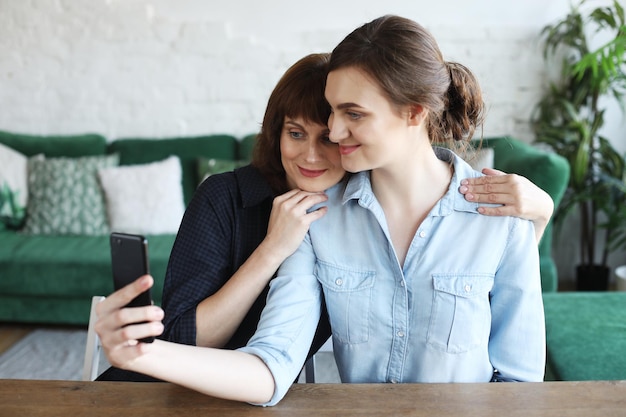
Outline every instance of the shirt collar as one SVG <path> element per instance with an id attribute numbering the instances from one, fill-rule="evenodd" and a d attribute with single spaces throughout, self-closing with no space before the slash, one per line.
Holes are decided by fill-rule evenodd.
<path id="1" fill-rule="evenodd" d="M 438 147 L 434 147 L 436 156 L 441 160 L 448 162 L 453 162 L 454 168 L 454 172 L 448 190 L 431 211 L 431 214 L 437 216 L 444 216 L 450 214 L 453 210 L 477 213 L 478 203 L 467 201 L 459 191 L 460 183 L 463 179 L 482 176 L 482 174 L 472 169 L 470 165 L 449 149 Z M 369 170 L 351 175 L 349 179 L 343 194 L 342 205 L 348 201 L 354 199 L 358 200 L 360 205 L 367 208 L 376 200 L 372 189 Z"/>

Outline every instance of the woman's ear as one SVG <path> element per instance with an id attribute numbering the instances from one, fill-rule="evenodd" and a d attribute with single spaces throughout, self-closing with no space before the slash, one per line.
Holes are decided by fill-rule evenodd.
<path id="1" fill-rule="evenodd" d="M 418 126 L 422 124 L 426 119 L 428 112 L 426 108 L 421 105 L 409 105 L 408 118 L 409 125 L 414 126 Z"/>

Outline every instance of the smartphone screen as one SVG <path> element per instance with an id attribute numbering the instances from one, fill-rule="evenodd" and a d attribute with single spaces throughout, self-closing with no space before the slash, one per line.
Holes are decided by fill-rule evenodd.
<path id="1" fill-rule="evenodd" d="M 141 276 L 149 273 L 148 254 L 147 239 L 140 235 L 113 232 L 110 236 L 110 241 L 111 257 L 114 287 L 116 291 L 131 283 Z M 129 303 L 126 307 L 136 307 L 152 305 L 151 291 L 149 289 L 139 295 Z M 152 342 L 154 338 L 141 339 L 142 342 Z"/>

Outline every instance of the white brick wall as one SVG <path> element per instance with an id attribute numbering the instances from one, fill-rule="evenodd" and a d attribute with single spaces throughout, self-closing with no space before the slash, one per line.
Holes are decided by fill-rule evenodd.
<path id="1" fill-rule="evenodd" d="M 361 24 L 385 13 L 395 13 L 417 20 L 435 34 L 446 59 L 458 61 L 470 67 L 480 79 L 489 109 L 484 136 L 509 134 L 529 142 L 534 140 L 528 121 L 546 76 L 537 36 L 542 27 L 560 17 L 569 9 L 570 0 L 478 0 L 461 2 L 456 0 L 362 0 L 358 3 L 329 0 L 301 2 L 290 0 L 175 0 L 0 0 L 0 130 L 39 134 L 100 133 L 111 139 L 122 137 L 160 137 L 214 133 L 228 133 L 239 136 L 258 131 L 269 93 L 285 69 L 297 59 L 311 52 L 329 51 L 349 32 Z M 606 136 L 611 137 L 620 151 L 626 152 L 626 124 L 617 106 L 607 113 Z M 558 263 L 562 272 L 568 273 L 572 257 L 563 257 Z"/>
<path id="2" fill-rule="evenodd" d="M 384 13 L 398 13 L 418 20 L 436 35 L 446 59 L 459 61 L 470 67 L 480 79 L 490 109 L 484 135 L 511 134 L 527 141 L 534 140 L 527 121 L 541 87 L 544 69 L 536 38 L 541 27 L 567 11 L 569 0 L 532 0 L 514 3 L 488 0 L 461 3 L 454 0 L 426 1 L 361 1 L 356 12 L 353 4 L 326 0 L 297 4 L 289 0 L 235 1 L 218 5 L 216 1 L 192 0 L 169 1 L 123 0 L 0 0 L 0 129 L 29 133 L 48 134 L 99 132 L 108 137 L 189 135 L 211 133 L 231 133 L 241 137 L 258 129 L 269 93 L 284 70 L 299 57 L 314 51 L 330 51 L 339 40 L 358 25 Z"/>

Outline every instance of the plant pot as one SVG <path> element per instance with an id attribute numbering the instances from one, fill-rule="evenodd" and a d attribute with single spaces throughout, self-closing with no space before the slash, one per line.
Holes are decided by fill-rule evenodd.
<path id="1" fill-rule="evenodd" d="M 609 276 L 610 270 L 608 267 L 601 265 L 580 265 L 576 267 L 577 279 L 577 291 L 604 291 L 608 290 Z"/>

